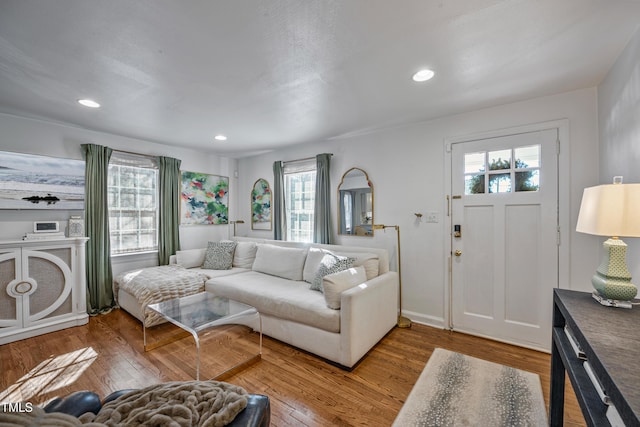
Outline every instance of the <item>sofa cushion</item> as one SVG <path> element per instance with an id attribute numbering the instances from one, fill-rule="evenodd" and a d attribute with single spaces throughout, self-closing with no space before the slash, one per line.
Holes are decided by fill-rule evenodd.
<path id="1" fill-rule="evenodd" d="M 323 277 L 329 274 L 336 273 L 352 267 L 353 265 L 354 258 L 340 256 L 330 252 L 324 254 L 315 276 L 309 288 L 316 291 L 322 292 L 322 283 Z"/>
<path id="2" fill-rule="evenodd" d="M 307 283 L 302 281 L 294 281 L 253 271 L 245 273 L 221 277 L 208 280 L 205 285 L 205 290 L 255 307 L 260 313 L 308 325 L 331 332 L 340 332 L 340 311 L 333 310 L 327 307 L 324 297 L 321 293 L 309 290 Z"/>
<path id="3" fill-rule="evenodd" d="M 256 256 L 257 248 L 257 244 L 254 242 L 237 242 L 234 254 L 233 263 L 233 267 L 246 268 L 251 269 L 253 265 Z"/>
<path id="4" fill-rule="evenodd" d="M 340 272 L 327 275 L 323 277 L 323 293 L 328 307 L 337 310 L 341 308 L 341 296 L 342 292 L 366 282 L 366 275 L 364 266 L 360 266 L 347 269 Z"/>
<path id="5" fill-rule="evenodd" d="M 176 254 L 176 263 L 181 266 L 185 268 L 191 268 L 200 267 L 203 265 L 206 251 L 203 247 L 202 249 L 193 249 L 177 251 Z"/>
<path id="6" fill-rule="evenodd" d="M 233 255 L 236 244 L 235 242 L 208 242 L 208 244 L 202 268 L 206 269 L 221 270 L 226 270 L 232 268 Z"/>
<path id="7" fill-rule="evenodd" d="M 206 278 L 206 280 L 217 277 L 221 277 L 246 272 L 251 270 L 247 268 L 232 267 L 231 269 L 222 270 L 218 270 L 199 268 L 192 268 L 188 270 L 196 272 L 203 274 Z"/>
<path id="8" fill-rule="evenodd" d="M 256 255 L 252 268 L 253 271 L 260 272 L 287 279 L 298 281 L 302 280 L 303 274 L 303 269 L 307 253 L 307 248 L 293 248 L 281 247 L 269 244 L 258 244 Z"/>

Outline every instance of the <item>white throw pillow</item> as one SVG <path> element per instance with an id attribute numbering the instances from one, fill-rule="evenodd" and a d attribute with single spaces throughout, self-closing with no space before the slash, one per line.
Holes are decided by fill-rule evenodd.
<path id="1" fill-rule="evenodd" d="M 325 299 L 327 306 L 332 309 L 341 309 L 341 294 L 345 291 L 366 282 L 366 274 L 363 266 L 360 266 L 347 269 L 340 272 L 331 274 L 324 276 L 322 285 Z"/>
<path id="2" fill-rule="evenodd" d="M 235 242 L 208 242 L 208 244 L 202 267 L 204 269 L 223 270 L 227 270 L 232 268 L 233 255 L 236 244 Z"/>
<path id="3" fill-rule="evenodd" d="M 367 280 L 371 280 L 379 275 L 379 258 L 378 254 L 373 253 L 357 252 L 336 252 L 336 254 L 343 256 L 351 257 L 355 259 L 353 266 L 356 267 L 360 266 L 364 266 L 367 278 Z"/>
<path id="4" fill-rule="evenodd" d="M 303 276 L 303 269 L 307 253 L 307 248 L 292 248 L 284 247 L 268 244 L 258 244 L 255 260 L 251 270 L 293 280 L 301 281 Z"/>
<path id="5" fill-rule="evenodd" d="M 315 279 L 322 260 L 325 254 L 333 252 L 321 248 L 311 247 L 308 252 L 303 271 L 303 280 L 309 283 L 313 283 L 314 279 Z"/>
<path id="6" fill-rule="evenodd" d="M 237 243 L 234 254 L 233 263 L 233 267 L 252 268 L 256 256 L 257 248 L 257 244 L 254 242 L 235 242 Z"/>
<path id="7" fill-rule="evenodd" d="M 181 266 L 185 268 L 194 268 L 202 266 L 204 262 L 205 255 L 206 249 L 202 248 L 203 249 L 194 249 L 178 251 L 176 253 L 176 263 Z"/>

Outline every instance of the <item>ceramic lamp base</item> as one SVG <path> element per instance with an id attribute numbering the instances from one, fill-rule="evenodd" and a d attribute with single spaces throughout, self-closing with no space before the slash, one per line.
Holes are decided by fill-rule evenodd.
<path id="1" fill-rule="evenodd" d="M 626 264 L 626 252 L 627 246 L 622 240 L 615 238 L 611 238 L 603 243 L 603 258 L 601 263 L 592 279 L 592 284 L 599 295 L 606 299 L 624 301 L 630 301 L 637 295 L 637 287 L 631 283 L 631 276 Z"/>
<path id="2" fill-rule="evenodd" d="M 598 294 L 607 299 L 623 301 L 629 301 L 635 298 L 637 294 L 637 287 L 632 283 L 609 278 L 597 274 L 592 277 L 592 283 Z"/>

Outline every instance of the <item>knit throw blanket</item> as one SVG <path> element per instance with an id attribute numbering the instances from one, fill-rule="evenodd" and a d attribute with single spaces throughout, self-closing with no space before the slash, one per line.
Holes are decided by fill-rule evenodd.
<path id="1" fill-rule="evenodd" d="M 144 323 L 146 327 L 157 325 L 165 321 L 159 314 L 145 308 L 150 304 L 190 295 L 204 291 L 204 284 L 207 278 L 204 274 L 186 269 L 178 265 L 167 265 L 155 267 L 149 267 L 122 273 L 115 278 L 116 286 L 134 296 L 143 309 L 144 315 Z"/>
<path id="2" fill-rule="evenodd" d="M 103 406 L 97 415 L 87 413 L 78 418 L 58 413 L 47 414 L 40 408 L 34 407 L 32 413 L 7 413 L 0 411 L 0 425 L 65 427 L 78 426 L 92 427 L 142 425 L 147 426 L 188 427 L 192 426 L 213 427 L 224 426 L 230 423 L 247 405 L 247 392 L 241 387 L 218 381 L 165 382 L 125 394 Z"/>

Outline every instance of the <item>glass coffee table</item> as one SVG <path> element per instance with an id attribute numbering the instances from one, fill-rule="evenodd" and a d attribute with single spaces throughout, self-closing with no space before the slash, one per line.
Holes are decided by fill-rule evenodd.
<path id="1" fill-rule="evenodd" d="M 147 308 L 155 312 L 168 321 L 192 335 L 195 341 L 197 351 L 196 360 L 196 380 L 199 380 L 200 370 L 200 339 L 207 331 L 219 326 L 233 324 L 241 324 L 246 325 L 250 322 L 257 323 L 259 334 L 259 353 L 242 362 L 237 364 L 218 375 L 214 379 L 220 379 L 231 375 L 255 363 L 261 359 L 262 349 L 262 322 L 260 314 L 254 307 L 224 297 L 216 296 L 208 292 L 203 292 L 196 294 L 148 305 Z M 175 339 L 164 341 L 151 347 L 147 346 L 146 328 L 143 324 L 144 343 L 145 349 L 147 351 L 176 340 Z M 176 339 L 184 337 L 183 335 Z"/>

